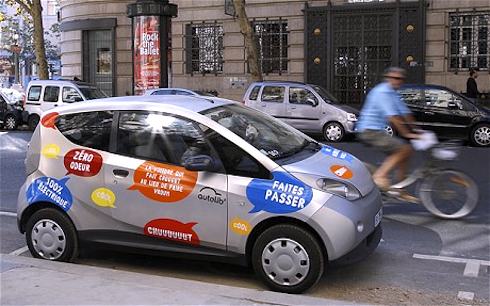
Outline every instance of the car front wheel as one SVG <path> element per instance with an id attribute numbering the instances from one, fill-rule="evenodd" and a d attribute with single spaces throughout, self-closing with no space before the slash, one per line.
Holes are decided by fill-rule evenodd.
<path id="1" fill-rule="evenodd" d="M 323 130 L 323 136 L 325 140 L 333 142 L 340 142 L 344 137 L 344 133 L 345 135 L 344 129 L 341 124 L 340 124 L 336 122 L 331 122 L 326 124 Z"/>
<path id="2" fill-rule="evenodd" d="M 294 225 L 284 224 L 280 224 L 271 227 L 264 231 L 257 239 L 254 245 L 252 253 L 252 261 L 255 272 L 270 289 L 281 292 L 290 293 L 301 293 L 315 285 L 319 280 L 323 273 L 324 269 L 324 258 L 321 246 L 317 240 L 311 233 L 300 227 Z"/>
<path id="3" fill-rule="evenodd" d="M 490 124 L 482 124 L 478 125 L 473 129 L 470 137 L 473 144 L 479 146 L 490 146 Z"/>
<path id="4" fill-rule="evenodd" d="M 4 125 L 5 129 L 10 130 L 14 130 L 17 126 L 18 124 L 17 120 L 14 115 L 7 115 L 5 119 Z"/>
<path id="5" fill-rule="evenodd" d="M 34 213 L 27 222 L 26 227 L 26 238 L 28 247 L 33 257 L 38 258 L 56 261 L 64 261 L 68 262 L 73 260 L 78 254 L 78 240 L 75 228 L 72 223 L 65 214 L 53 208 L 45 208 Z"/>

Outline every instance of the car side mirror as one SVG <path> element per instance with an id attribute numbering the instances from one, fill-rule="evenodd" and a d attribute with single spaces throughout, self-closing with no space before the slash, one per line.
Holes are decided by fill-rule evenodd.
<path id="1" fill-rule="evenodd" d="M 307 103 L 314 107 L 316 107 L 318 105 L 317 101 L 311 98 L 307 98 Z"/>
<path id="2" fill-rule="evenodd" d="M 213 158 L 207 155 L 197 155 L 187 158 L 184 162 L 184 166 L 186 170 L 193 171 L 210 171 L 215 169 L 215 164 L 216 164 Z"/>

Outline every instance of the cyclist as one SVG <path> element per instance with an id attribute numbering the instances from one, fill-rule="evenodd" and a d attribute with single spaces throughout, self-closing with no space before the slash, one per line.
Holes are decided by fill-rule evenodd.
<path id="1" fill-rule="evenodd" d="M 382 190 L 388 190 L 391 185 L 388 175 L 393 169 L 397 168 L 397 179 L 400 181 L 404 179 L 406 175 L 408 163 L 410 158 L 413 153 L 413 149 L 407 140 L 419 138 L 419 135 L 413 131 L 413 124 L 414 120 L 410 111 L 395 91 L 400 88 L 405 79 L 406 73 L 404 69 L 397 67 L 389 67 L 384 72 L 384 81 L 376 86 L 370 91 L 362 108 L 357 126 L 358 138 L 364 143 L 374 147 L 389 155 L 383 162 L 373 175 L 373 179 L 376 185 Z M 418 199 L 408 194 L 406 191 L 402 191 L 399 196 L 410 202 L 418 202 Z M 384 129 L 390 124 L 402 138 L 395 136 L 389 136 Z"/>

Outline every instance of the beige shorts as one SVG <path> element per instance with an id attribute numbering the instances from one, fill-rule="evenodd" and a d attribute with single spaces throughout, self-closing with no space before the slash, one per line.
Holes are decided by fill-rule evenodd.
<path id="1" fill-rule="evenodd" d="M 362 132 L 357 134 L 357 138 L 362 142 L 367 145 L 371 146 L 380 150 L 387 154 L 391 154 L 399 150 L 409 142 L 399 137 L 393 136 L 388 135 L 385 131 L 379 130 L 371 130 L 367 129 Z"/>

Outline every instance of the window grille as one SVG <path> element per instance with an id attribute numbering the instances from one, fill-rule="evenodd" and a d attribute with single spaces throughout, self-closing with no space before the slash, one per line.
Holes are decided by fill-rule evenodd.
<path id="1" fill-rule="evenodd" d="M 188 24 L 186 30 L 187 73 L 200 73 L 204 74 L 209 73 L 215 73 L 215 74 L 223 72 L 223 27 L 215 23 L 204 23 L 200 24 Z"/>
<path id="2" fill-rule="evenodd" d="M 288 26 L 286 21 L 280 19 L 278 20 L 254 21 L 253 26 L 254 31 L 257 38 L 259 57 L 261 64 L 262 72 L 266 74 L 271 73 L 282 73 L 287 72 L 288 66 Z"/>
<path id="3" fill-rule="evenodd" d="M 473 12 L 469 13 L 450 13 L 449 17 L 450 29 L 450 57 L 449 64 L 451 70 L 465 70 L 469 68 L 477 67 L 483 70 L 488 70 L 490 66 L 490 12 Z"/>

